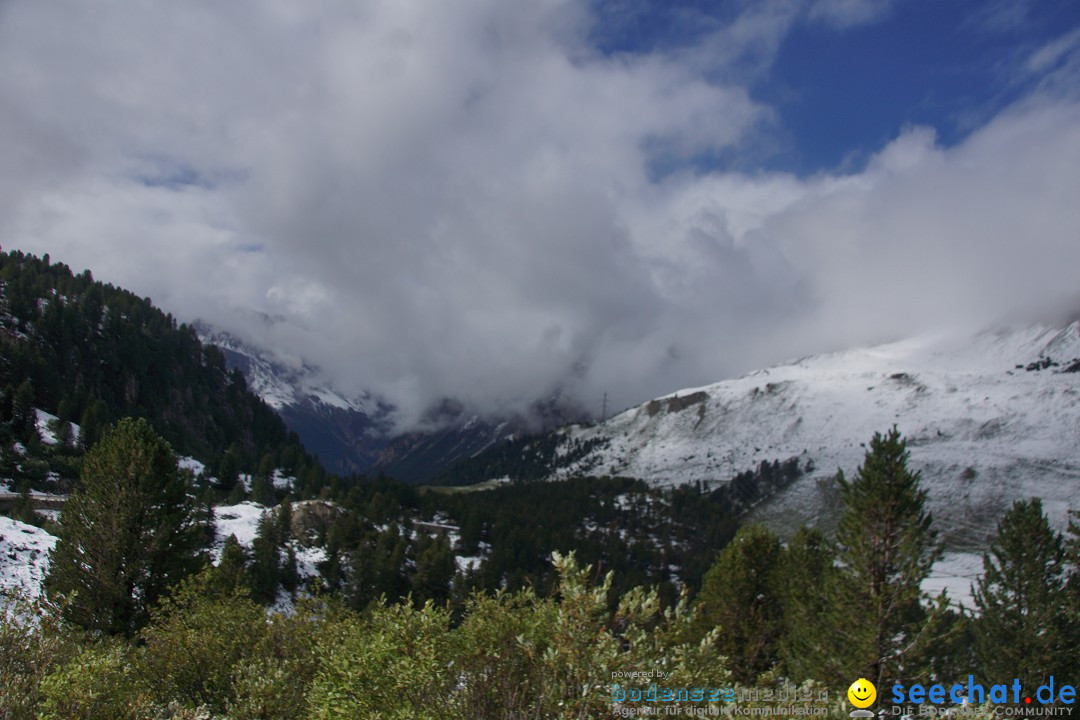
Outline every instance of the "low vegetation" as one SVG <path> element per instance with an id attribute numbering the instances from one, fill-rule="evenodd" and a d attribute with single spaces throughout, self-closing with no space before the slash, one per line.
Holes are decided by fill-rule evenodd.
<path id="1" fill-rule="evenodd" d="M 288 613 L 270 613 L 257 601 L 251 562 L 241 554 L 189 574 L 140 613 L 86 612 L 85 603 L 117 600 L 111 595 L 71 595 L 62 583 L 51 582 L 49 597 L 34 603 L 10 602 L 0 627 L 0 716 L 7 720 L 68 718 L 596 718 L 617 716 L 650 704 L 648 688 L 713 688 L 722 696 L 690 695 L 681 705 L 684 711 L 769 705 L 779 699 L 838 718 L 848 715 L 843 690 L 856 677 L 876 678 L 880 697 L 891 682 L 948 682 L 974 675 L 980 682 L 1003 683 L 1018 675 L 1029 689 L 1055 676 L 1061 683 L 1080 663 L 1076 655 L 1080 610 L 1080 529 L 1074 524 L 1067 539 L 1051 530 L 1037 501 L 1018 503 L 1002 520 L 975 593 L 979 614 L 960 614 L 918 589 L 940 551 L 918 475 L 908 470 L 906 444 L 896 431 L 873 437 L 864 463 L 850 480 L 842 480 L 843 516 L 834 541 L 806 528 L 785 545 L 762 526 L 745 526 L 718 552 L 695 597 L 689 587 L 668 604 L 653 585 L 616 590 L 616 575 L 561 551 L 548 556 L 554 577 L 551 588 L 522 587 L 425 597 L 419 581 L 397 601 L 383 595 L 359 606 L 342 591 L 311 595 Z M 139 423 L 121 423 L 88 458 L 83 479 L 87 502 L 105 464 L 147 456 L 146 473 L 176 480 L 160 439 Z M 76 535 L 63 538 L 54 557 L 53 578 L 62 577 L 78 546 L 89 541 Z M 278 513 L 276 523 L 302 524 Z M 375 494 L 367 502 L 392 508 Z M 146 577 L 157 567 L 143 558 Z"/>

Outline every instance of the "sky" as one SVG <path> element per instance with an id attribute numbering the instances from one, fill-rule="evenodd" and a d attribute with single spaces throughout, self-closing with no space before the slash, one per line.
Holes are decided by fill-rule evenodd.
<path id="1" fill-rule="evenodd" d="M 5 0 L 0 8 L 0 246 L 40 253 L 145 296 L 183 321 L 203 319 L 295 363 L 307 362 L 345 393 L 373 392 L 397 406 L 400 428 L 416 426 L 430 406 L 450 397 L 479 413 L 504 414 L 556 396 L 597 414 L 605 392 L 613 409 L 803 355 L 902 337 L 948 325 L 972 326 L 1011 317 L 1059 317 L 1080 307 L 1080 4 L 1073 0 L 670 0 L 456 0 L 235 0 L 139 1 Z"/>

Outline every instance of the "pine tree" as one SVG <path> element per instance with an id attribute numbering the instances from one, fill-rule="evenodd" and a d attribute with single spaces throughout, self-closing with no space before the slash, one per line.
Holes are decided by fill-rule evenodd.
<path id="1" fill-rule="evenodd" d="M 1066 546 L 1066 570 L 1067 574 L 1066 591 L 1067 635 L 1073 667 L 1080 666 L 1080 511 L 1073 510 L 1069 512 L 1068 535 Z"/>
<path id="2" fill-rule="evenodd" d="M 838 582 L 839 570 L 835 565 L 836 553 L 822 532 L 815 528 L 801 527 L 787 544 L 779 561 L 779 576 L 783 578 L 780 594 L 783 608 L 784 631 L 779 643 L 779 654 L 787 677 L 799 682 L 809 679 L 841 682 L 845 672 L 836 662 L 843 657 L 843 648 L 834 627 L 845 620 L 837 617 L 831 599 Z"/>
<path id="3" fill-rule="evenodd" d="M 0 393 L 0 423 L 9 424 L 13 418 L 13 404 L 16 391 L 11 384 L 7 384 Z"/>
<path id="4" fill-rule="evenodd" d="M 72 428 L 70 423 L 61 419 L 57 419 L 54 424 L 53 431 L 57 442 L 55 451 L 59 453 L 69 452 L 74 449 L 74 437 Z"/>
<path id="5" fill-rule="evenodd" d="M 251 500 L 254 502 L 264 506 L 271 506 L 275 504 L 276 499 L 273 487 L 268 477 L 262 474 L 258 474 L 252 479 Z"/>
<path id="6" fill-rule="evenodd" d="M 390 600 L 395 600 L 404 596 L 408 589 L 408 581 L 405 575 L 407 548 L 406 539 L 400 535 L 396 525 L 391 525 L 387 530 L 379 533 L 372 559 L 372 565 L 374 576 L 374 584 L 370 599 L 376 599 L 384 595 Z"/>
<path id="7" fill-rule="evenodd" d="M 416 570 L 411 580 L 411 586 L 414 602 L 418 607 L 422 607 L 425 601 L 432 600 L 440 605 L 445 605 L 450 596 L 450 586 L 456 570 L 456 564 L 446 536 L 439 535 L 423 545 L 419 551 L 416 562 Z"/>
<path id="8" fill-rule="evenodd" d="M 1073 650 L 1067 639 L 1068 603 L 1065 592 L 1066 575 L 1065 550 L 1062 537 L 1050 527 L 1038 498 L 1017 502 L 1001 520 L 989 552 L 983 556 L 984 572 L 974 587 L 974 602 L 980 612 L 974 626 L 977 652 L 984 678 L 1019 677 L 1027 684 L 1047 681 L 1051 675 L 1060 678 L 1076 667 L 1067 659 Z"/>
<path id="9" fill-rule="evenodd" d="M 223 547 L 221 558 L 213 573 L 213 588 L 223 596 L 229 596 L 238 591 L 248 589 L 248 560 L 247 553 L 238 541 L 235 535 L 230 535 L 226 540 Z"/>
<path id="10" fill-rule="evenodd" d="M 282 588 L 291 594 L 295 593 L 300 584 L 301 578 L 299 573 L 298 562 L 296 552 L 292 543 L 287 543 L 285 547 L 285 557 L 282 562 L 280 580 Z"/>
<path id="11" fill-rule="evenodd" d="M 928 671 L 913 660 L 925 656 L 925 648 L 932 640 L 928 629 L 938 626 L 936 616 L 931 618 L 923 604 L 921 586 L 941 552 L 929 512 L 925 509 L 926 491 L 920 487 L 921 475 L 908 469 L 909 451 L 895 426 L 884 436 L 876 432 L 854 480 L 848 483 L 841 472 L 838 476 L 843 508 L 837 531 L 840 565 L 843 570 L 836 587 L 834 605 L 848 621 L 840 626 L 846 652 L 847 677 L 865 677 L 880 687 L 885 678 L 919 679 Z"/>
<path id="12" fill-rule="evenodd" d="M 197 523 L 187 475 L 179 471 L 176 457 L 168 443 L 155 433 L 145 419 L 125 419 L 104 433 L 100 442 L 87 453 L 82 466 L 82 486 L 69 498 L 61 514 L 59 539 L 51 555 L 46 587 L 50 597 L 68 596 L 68 618 L 89 630 L 113 634 L 131 632 L 145 623 L 148 611 L 165 590 L 199 568 L 203 561 L 204 529 Z"/>
<path id="13" fill-rule="evenodd" d="M 12 519 L 28 524 L 40 527 L 44 526 L 45 522 L 45 517 L 36 511 L 33 506 L 33 502 L 30 496 L 30 490 L 29 483 L 23 482 L 20 488 L 18 497 L 14 504 L 11 508 L 9 514 Z"/>
<path id="14" fill-rule="evenodd" d="M 87 450 L 97 443 L 101 434 L 101 427 L 105 420 L 107 413 L 107 408 L 104 402 L 99 399 L 89 403 L 80 418 L 80 429 L 79 442 L 83 449 Z"/>
<path id="15" fill-rule="evenodd" d="M 705 576 L 699 598 L 707 631 L 719 626 L 718 651 L 730 659 L 735 679 L 744 683 L 752 683 L 778 661 L 778 641 L 782 631 L 782 614 L 776 576 L 781 547 L 777 537 L 762 525 L 749 525 L 740 529 L 733 540 L 725 547 Z"/>
<path id="16" fill-rule="evenodd" d="M 242 497 L 234 503 L 236 487 L 239 483 L 239 462 L 237 457 L 230 448 L 222 457 L 218 470 L 217 476 L 220 492 L 232 504 L 242 501 Z"/>
<path id="17" fill-rule="evenodd" d="M 29 443 L 32 435 L 37 436 L 36 417 L 34 408 L 35 392 L 31 381 L 26 379 L 18 387 L 13 398 L 12 419 L 12 428 L 16 438 L 23 443 Z"/>
<path id="18" fill-rule="evenodd" d="M 275 513 L 269 510 L 260 518 L 253 543 L 251 573 L 251 597 L 258 602 L 266 604 L 273 602 L 277 595 L 277 590 L 281 583 L 281 573 L 282 569 L 280 549 L 281 545 L 278 521 Z"/>

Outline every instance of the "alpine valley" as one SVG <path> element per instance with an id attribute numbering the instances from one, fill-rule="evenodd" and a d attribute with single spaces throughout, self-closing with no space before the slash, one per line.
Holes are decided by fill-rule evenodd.
<path id="1" fill-rule="evenodd" d="M 838 468 L 850 474 L 862 461 L 870 434 L 897 426 L 908 440 L 913 466 L 921 472 L 938 526 L 953 543 L 981 545 L 988 526 L 1017 499 L 1040 496 L 1052 521 L 1062 527 L 1068 509 L 1080 504 L 1080 321 L 1061 326 L 994 327 L 975 332 L 944 332 L 876 346 L 808 357 L 702 387 L 681 390 L 624 411 L 599 425 L 572 425 L 545 436 L 519 439 L 489 451 L 456 468 L 448 479 L 458 482 L 521 477 L 555 479 L 585 475 L 635 477 L 657 486 L 699 482 L 714 488 L 763 463 L 796 459 L 804 471 L 800 478 L 753 509 L 756 516 L 782 532 L 806 522 L 830 525 L 837 507 L 834 480 Z"/>
<path id="2" fill-rule="evenodd" d="M 837 470 L 852 474 L 864 458 L 870 436 L 896 426 L 904 436 L 947 552 L 927 584 L 965 602 L 994 525 L 1014 501 L 1038 496 L 1053 526 L 1064 528 L 1069 508 L 1080 508 L 1080 321 L 956 330 L 810 357 L 654 399 L 598 423 L 584 422 L 574 405 L 555 399 L 537 400 L 535 417 L 480 418 L 449 399 L 433 410 L 428 428 L 402 434 L 393 432 L 393 408 L 374 391 L 353 396 L 342 392 L 291 349 L 264 349 L 204 324 L 180 325 L 143 300 L 47 261 L 16 253 L 5 257 L 4 318 L 12 444 L 2 450 L 7 490 L 65 492 L 76 483 L 81 441 L 57 437 L 92 437 L 98 426 L 127 415 L 146 416 L 170 440 L 199 479 L 208 505 L 216 505 L 218 551 L 230 533 L 251 543 L 268 508 L 285 499 L 331 504 L 301 508 L 298 516 L 323 528 L 310 537 L 277 540 L 297 557 L 318 553 L 299 575 L 332 588 L 351 584 L 350 554 L 374 553 L 387 561 L 386 584 L 357 591 L 356 598 L 407 593 L 425 552 L 454 559 L 439 587 L 449 584 L 454 565 L 477 588 L 541 586 L 550 581 L 550 550 L 581 549 L 584 560 L 618 565 L 623 581 L 667 583 L 670 598 L 682 580 L 694 586 L 738 524 L 759 520 L 783 538 L 805 523 L 832 532 L 840 506 Z M 66 376 L 50 358 L 118 354 L 113 337 L 147 338 L 116 357 L 120 374 Z M 156 370 L 168 362 L 182 363 L 208 397 L 192 396 L 183 414 L 165 399 L 187 396 Z M 223 415 L 204 430 L 198 406 Z M 224 414 L 240 407 L 259 423 Z M 43 560 L 43 551 L 25 543 L 28 554 Z M 424 544 L 443 533 L 449 544 Z"/>
<path id="3" fill-rule="evenodd" d="M 194 324 L 202 343 L 219 347 L 229 368 L 242 371 L 251 390 L 271 406 L 329 470 L 342 474 L 384 474 L 412 484 L 428 482 L 454 466 L 514 436 L 555 428 L 585 416 L 573 403 L 556 398 L 534 403 L 528 417 L 513 413 L 492 418 L 469 412 L 454 399 L 445 399 L 427 412 L 421 428 L 395 432 L 392 417 L 394 406 L 370 391 L 357 396 L 341 391 L 316 367 L 280 349 L 268 349 L 200 321 Z M 261 316 L 255 322 L 274 322 Z"/>

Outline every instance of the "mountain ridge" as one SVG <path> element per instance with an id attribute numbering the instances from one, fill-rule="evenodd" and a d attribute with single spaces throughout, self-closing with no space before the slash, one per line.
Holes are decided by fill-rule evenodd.
<path id="1" fill-rule="evenodd" d="M 383 474 L 414 484 L 428 482 L 450 467 L 518 434 L 552 429 L 584 415 L 576 406 L 557 397 L 531 404 L 531 415 L 511 414 L 500 417 L 483 417 L 448 397 L 428 410 L 420 427 L 404 430 L 394 427 L 394 406 L 369 391 L 354 396 L 341 391 L 317 368 L 297 358 L 285 358 L 200 320 L 194 324 L 202 342 L 220 349 L 229 368 L 243 373 L 250 388 L 278 413 L 303 442 L 331 471 L 343 474 Z"/>
<path id="2" fill-rule="evenodd" d="M 660 486 L 693 482 L 721 484 L 762 462 L 795 458 L 814 469 L 771 502 L 758 516 L 766 521 L 786 516 L 792 526 L 814 519 L 829 522 L 830 480 L 839 468 L 851 474 L 861 462 L 871 434 L 897 425 L 908 440 L 914 467 L 922 470 L 933 508 L 958 542 L 966 542 L 1016 498 L 1042 496 L 1049 515 L 1061 526 L 1068 507 L 1080 507 L 1080 377 L 1074 369 L 1080 356 L 1080 321 L 1064 326 L 995 327 L 972 333 L 942 332 L 880 345 L 806 357 L 720 382 L 673 392 L 622 412 L 597 425 L 571 425 L 532 443 L 545 447 L 548 480 L 586 474 L 635 477 Z M 491 480 L 481 473 L 470 480 Z"/>
<path id="3" fill-rule="evenodd" d="M 290 362 L 258 348 L 233 334 L 216 328 L 202 320 L 193 324 L 201 341 L 220 349 L 228 367 L 243 373 L 251 390 L 265 401 L 301 439 L 307 449 L 319 458 L 330 471 L 345 475 L 366 473 L 376 464 L 388 441 L 391 407 L 369 392 L 354 396 L 340 391 L 321 375 L 318 369 L 302 361 Z"/>

